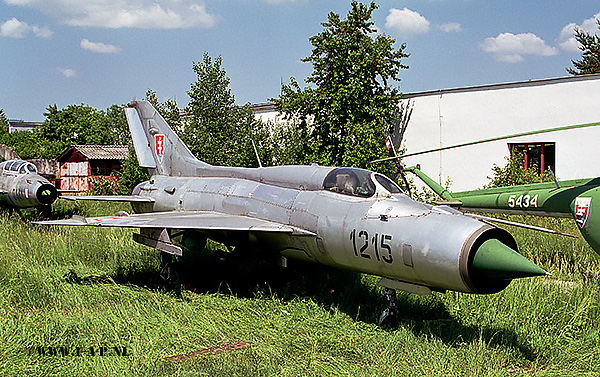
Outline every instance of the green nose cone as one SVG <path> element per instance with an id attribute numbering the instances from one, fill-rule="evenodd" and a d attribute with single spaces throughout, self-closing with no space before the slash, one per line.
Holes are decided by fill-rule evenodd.
<path id="1" fill-rule="evenodd" d="M 545 275 L 548 273 L 512 249 L 496 239 L 489 239 L 482 244 L 475 253 L 472 268 L 479 274 L 487 278 L 500 279 L 511 279 Z"/>

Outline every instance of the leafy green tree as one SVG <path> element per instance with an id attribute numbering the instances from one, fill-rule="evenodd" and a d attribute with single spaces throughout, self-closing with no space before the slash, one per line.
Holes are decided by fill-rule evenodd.
<path id="1" fill-rule="evenodd" d="M 116 135 L 111 132 L 111 124 L 105 113 L 82 103 L 81 105 L 70 105 L 63 109 L 59 110 L 56 105 L 49 106 L 44 114 L 46 118 L 45 122 L 39 127 L 40 136 L 48 142 L 44 147 L 44 155 L 54 159 L 70 145 L 88 144 L 89 145 L 101 145 L 114 144 Z"/>
<path id="2" fill-rule="evenodd" d="M 126 105 L 121 105 L 113 104 L 106 110 L 105 114 L 110 132 L 112 135 L 112 144 L 121 145 L 126 145 L 131 142 L 131 136 L 127 122 L 124 109 Z"/>
<path id="3" fill-rule="evenodd" d="M 134 150 L 132 145 L 130 143 L 128 158 L 121 162 L 121 170 L 119 174 L 120 178 L 118 181 L 117 188 L 118 193 L 124 195 L 129 195 L 137 184 L 149 179 L 149 176 L 146 168 L 140 167 Z"/>
<path id="4" fill-rule="evenodd" d="M 288 119 L 299 119 L 299 134 L 303 141 L 304 163 L 317 162 L 321 164 L 367 167 L 371 160 L 386 156 L 386 152 L 382 145 L 385 138 L 385 132 L 391 123 L 401 95 L 397 87 L 392 86 L 393 80 L 398 80 L 399 70 L 409 68 L 400 62 L 409 55 L 404 53 L 405 44 L 401 44 L 398 49 L 394 49 L 395 40 L 387 35 L 377 32 L 371 19 L 372 12 L 379 7 L 373 2 L 367 5 L 353 1 L 346 19 L 341 19 L 338 14 L 330 13 L 327 22 L 323 23 L 324 30 L 309 40 L 313 46 L 312 54 L 301 61 L 312 63 L 313 72 L 306 82 L 315 86 L 302 89 L 293 77 L 290 84 L 283 86 L 280 98 L 275 100 L 277 110 L 285 112 Z"/>
<path id="5" fill-rule="evenodd" d="M 246 166 L 258 166 L 251 142 L 256 141 L 258 150 L 264 154 L 267 143 L 268 132 L 260 121 L 256 119 L 249 104 L 239 106 L 235 104 L 235 100 L 230 88 L 230 80 L 222 66 L 222 60 L 220 56 L 213 60 L 206 52 L 202 61 L 193 63 L 193 69 L 197 76 L 197 80 L 192 84 L 189 93 L 190 101 L 186 109 L 188 116 L 183 123 L 182 139 L 197 157 L 209 163 L 217 165 Z"/>
<path id="6" fill-rule="evenodd" d="M 4 110 L 2 109 L 0 109 L 0 135 L 9 133 L 8 132 L 9 125 L 9 121 L 5 114 Z"/>
<path id="7" fill-rule="evenodd" d="M 44 151 L 46 142 L 41 138 L 38 132 L 34 132 L 20 131 L 21 132 L 6 133 L 0 136 L 0 144 L 4 144 L 10 147 L 23 159 L 29 159 L 46 158 Z"/>
<path id="8" fill-rule="evenodd" d="M 503 187 L 528 184 L 546 182 L 552 181 L 552 176 L 549 170 L 545 170 L 543 174 L 539 174 L 536 169 L 530 169 L 526 170 L 523 168 L 524 152 L 520 151 L 515 153 L 510 157 L 506 157 L 507 162 L 505 166 L 499 166 L 495 164 L 492 166 L 493 176 L 487 178 L 491 181 L 485 188 Z"/>
<path id="9" fill-rule="evenodd" d="M 170 126 L 176 128 L 180 125 L 181 119 L 179 108 L 177 104 L 174 100 L 168 99 L 162 103 L 159 101 L 155 91 L 148 89 L 145 98 L 148 102 L 152 104 L 155 109 L 163 116 Z"/>
<path id="10" fill-rule="evenodd" d="M 576 28 L 574 34 L 575 38 L 580 45 L 580 49 L 582 52 L 582 58 L 579 60 L 572 60 L 573 68 L 567 68 L 568 72 L 573 75 L 580 75 L 596 73 L 600 73 L 600 36 L 594 33 L 594 34 L 587 33 L 580 29 Z M 597 20 L 599 30 L 600 28 L 600 20 Z"/>

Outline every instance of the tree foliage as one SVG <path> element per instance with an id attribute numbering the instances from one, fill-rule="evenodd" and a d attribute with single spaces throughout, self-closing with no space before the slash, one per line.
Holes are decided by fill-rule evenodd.
<path id="1" fill-rule="evenodd" d="M 111 144 L 120 145 L 126 145 L 131 142 L 131 136 L 127 122 L 124 109 L 126 105 L 121 105 L 113 104 L 106 110 L 105 114 L 108 125 L 109 130 L 112 136 L 112 140 Z"/>
<path id="2" fill-rule="evenodd" d="M 112 125 L 104 112 L 84 104 L 79 105 L 70 105 L 63 109 L 58 109 L 56 105 L 49 106 L 44 114 L 46 119 L 42 125 L 38 128 L 38 132 L 45 142 L 43 146 L 43 155 L 55 158 L 70 145 L 106 145 L 114 143 L 117 135 L 113 133 Z"/>
<path id="3" fill-rule="evenodd" d="M 0 109 L 0 135 L 2 135 L 8 133 L 9 123 L 9 121 L 5 114 L 3 109 Z"/>
<path id="4" fill-rule="evenodd" d="M 573 75 L 582 75 L 587 74 L 600 73 L 600 36 L 594 33 L 588 33 L 580 29 L 576 28 L 574 34 L 575 38 L 580 45 L 580 49 L 582 52 L 582 58 L 579 60 L 572 60 L 573 68 L 567 68 L 568 72 Z M 597 20 L 598 27 L 600 30 L 600 20 Z"/>
<path id="5" fill-rule="evenodd" d="M 493 176 L 487 178 L 491 181 L 485 188 L 503 187 L 552 181 L 552 175 L 549 170 L 544 171 L 544 173 L 540 174 L 534 169 L 525 170 L 523 167 L 524 152 L 519 151 L 513 153 L 512 157 L 506 157 L 507 162 L 505 166 L 501 167 L 495 164 L 492 166 Z"/>
<path id="6" fill-rule="evenodd" d="M 300 119 L 298 132 L 303 141 L 304 163 L 316 162 L 327 165 L 346 165 L 367 167 L 369 161 L 387 155 L 382 145 L 386 129 L 393 119 L 401 94 L 391 83 L 398 79 L 399 70 L 409 68 L 400 62 L 409 55 L 404 53 L 405 44 L 401 44 L 398 49 L 394 49 L 395 40 L 387 35 L 378 33 L 371 18 L 372 13 L 378 6 L 373 2 L 367 5 L 353 1 L 346 19 L 341 19 L 338 14 L 330 13 L 327 22 L 323 23 L 324 30 L 309 40 L 313 46 L 312 54 L 301 61 L 313 64 L 313 71 L 306 83 L 315 87 L 301 88 L 293 77 L 290 84 L 282 86 L 282 95 L 275 101 L 277 110 L 285 112 L 288 119 Z"/>
<path id="7" fill-rule="evenodd" d="M 45 158 L 44 152 L 47 144 L 39 135 L 39 133 L 35 132 L 20 131 L 20 132 L 7 133 L 0 135 L 0 144 L 4 144 L 10 147 L 23 159 L 28 159 Z"/>
<path id="8" fill-rule="evenodd" d="M 145 98 L 163 117 L 171 126 L 177 128 L 181 121 L 181 117 L 178 105 L 173 99 L 168 99 L 164 102 L 160 102 L 155 91 L 148 89 L 146 93 Z"/>
<path id="9" fill-rule="evenodd" d="M 140 167 L 133 147 L 130 143 L 129 150 L 129 156 L 121 162 L 121 170 L 119 173 L 120 180 L 119 178 L 116 189 L 119 194 L 126 195 L 131 194 L 133 189 L 137 184 L 149 179 L 149 175 L 146 168 Z"/>
<path id="10" fill-rule="evenodd" d="M 265 153 L 267 142 L 268 133 L 260 121 L 256 119 L 249 104 L 239 106 L 235 104 L 235 100 L 230 88 L 230 80 L 222 66 L 222 60 L 220 56 L 214 59 L 205 53 L 201 62 L 193 62 L 193 69 L 197 76 L 197 80 L 191 84 L 189 95 L 190 101 L 186 109 L 188 116 L 183 123 L 182 139 L 197 157 L 209 163 L 219 165 L 244 166 L 257 166 L 252 146 L 251 140 L 255 141 L 260 152 Z"/>

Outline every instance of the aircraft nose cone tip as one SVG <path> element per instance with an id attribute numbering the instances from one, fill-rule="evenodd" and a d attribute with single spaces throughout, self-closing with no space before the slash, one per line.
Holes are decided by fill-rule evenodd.
<path id="1" fill-rule="evenodd" d="M 547 272 L 512 249 L 501 242 L 497 239 L 489 239 L 479 246 L 474 257 L 472 266 L 475 272 L 487 278 L 504 279 L 511 279 L 546 275 Z"/>

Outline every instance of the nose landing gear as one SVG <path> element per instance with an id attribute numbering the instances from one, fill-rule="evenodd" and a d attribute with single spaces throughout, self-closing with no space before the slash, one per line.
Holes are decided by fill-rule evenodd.
<path id="1" fill-rule="evenodd" d="M 396 325 L 398 321 L 398 309 L 396 295 L 396 291 L 392 289 L 385 287 L 381 292 L 384 296 L 388 303 L 388 307 L 382 311 L 379 318 L 378 325 L 381 327 L 389 325 L 392 326 Z"/>

